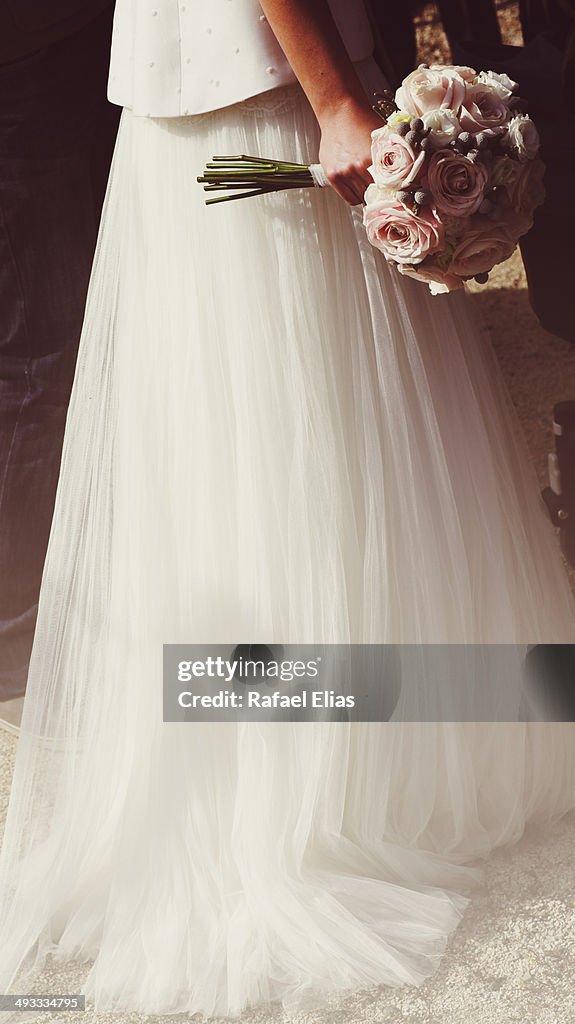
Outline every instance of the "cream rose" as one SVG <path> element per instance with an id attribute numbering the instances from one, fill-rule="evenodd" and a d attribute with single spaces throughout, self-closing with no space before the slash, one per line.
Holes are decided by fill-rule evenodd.
<path id="1" fill-rule="evenodd" d="M 373 164 L 370 171 L 375 182 L 380 188 L 393 190 L 407 187 L 415 181 L 421 171 L 426 158 L 426 153 L 422 150 L 417 153 L 404 137 L 390 130 L 387 126 L 376 130 L 372 133 L 372 154 Z"/>
<path id="2" fill-rule="evenodd" d="M 450 273 L 462 277 L 472 277 L 480 273 L 488 272 L 497 264 L 502 262 L 510 257 L 516 246 L 516 240 L 511 234 L 506 223 L 498 221 L 494 222 L 482 217 L 478 220 L 470 223 L 468 229 L 455 248 L 449 268 Z"/>
<path id="3" fill-rule="evenodd" d="M 365 197 L 364 222 L 369 242 L 383 253 L 387 260 L 402 264 L 418 264 L 427 256 L 438 250 L 442 246 L 444 234 L 442 225 L 433 210 L 427 208 L 420 210 L 417 214 L 394 198 L 381 193 L 376 185 L 369 185 Z"/>
<path id="4" fill-rule="evenodd" d="M 429 111 L 423 115 L 424 128 L 432 130 L 429 138 L 431 146 L 436 149 L 445 147 L 461 133 L 461 127 L 459 121 L 455 113 L 449 108 L 440 109 Z"/>
<path id="5" fill-rule="evenodd" d="M 488 172 L 481 162 L 472 162 L 462 155 L 449 150 L 443 150 L 435 153 L 430 160 L 427 177 L 427 183 L 438 209 L 443 213 L 454 216 L 467 216 L 477 211 L 483 200 L 485 187 L 488 180 Z"/>
<path id="6" fill-rule="evenodd" d="M 528 115 L 515 115 L 508 125 L 506 133 L 502 141 L 505 147 L 516 153 L 520 161 L 532 160 L 537 156 L 540 145 L 539 135 L 535 125 Z"/>
<path id="7" fill-rule="evenodd" d="M 443 270 L 436 266 L 425 264 L 415 266 L 407 264 L 398 265 L 399 270 L 403 275 L 418 281 L 428 284 L 430 292 L 435 295 L 447 293 L 458 289 L 463 286 L 463 281 L 455 275 Z"/>
<path id="8" fill-rule="evenodd" d="M 508 101 L 517 90 L 518 84 L 511 79 L 507 74 L 490 71 L 481 71 L 477 77 L 476 84 L 486 86 L 494 90 L 503 100 Z"/>
<path id="9" fill-rule="evenodd" d="M 404 81 L 396 93 L 395 100 L 398 107 L 402 110 L 408 111 L 415 116 L 422 116 L 429 111 L 441 108 L 447 108 L 452 110 L 457 114 L 465 101 L 467 88 L 466 82 L 457 71 L 449 67 L 435 66 L 431 68 L 421 67 L 411 73 Z"/>
<path id="10" fill-rule="evenodd" d="M 467 95 L 460 116 L 461 125 L 463 130 L 475 133 L 488 129 L 502 131 L 510 119 L 511 114 L 508 106 L 499 94 L 486 85 L 476 85 L 468 88 Z"/>

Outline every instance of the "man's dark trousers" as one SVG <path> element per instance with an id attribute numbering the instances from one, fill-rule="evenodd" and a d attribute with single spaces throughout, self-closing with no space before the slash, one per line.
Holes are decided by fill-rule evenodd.
<path id="1" fill-rule="evenodd" d="M 34 631 L 40 583 L 54 505 L 65 422 L 102 202 L 117 128 L 119 110 L 105 99 L 113 9 L 109 6 L 73 31 L 13 60 L 0 62 L 0 701 L 23 695 Z"/>

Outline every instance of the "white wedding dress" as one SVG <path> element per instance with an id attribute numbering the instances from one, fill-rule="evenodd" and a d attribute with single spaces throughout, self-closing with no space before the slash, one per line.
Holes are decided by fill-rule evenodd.
<path id="1" fill-rule="evenodd" d="M 511 694 L 512 722 L 459 722 L 164 724 L 162 720 L 162 643 L 267 643 L 530 644 L 574 641 L 574 609 L 556 542 L 490 353 L 478 335 L 465 296 L 431 298 L 425 287 L 396 275 L 366 242 L 360 215 L 327 190 L 294 192 L 206 208 L 196 177 L 212 154 L 241 152 L 317 161 L 319 128 L 301 91 L 294 84 L 211 114 L 168 120 L 123 115 L 90 290 L 75 381 L 0 870 L 0 991 L 29 992 L 48 953 L 60 961 L 85 961 L 84 991 L 100 1010 L 235 1015 L 245 1007 L 279 999 L 289 1012 L 312 1006 L 339 989 L 418 983 L 435 969 L 477 874 L 470 862 L 521 835 L 528 820 L 553 817 L 575 805 L 575 743 L 571 724 L 521 721 L 519 694 Z M 506 679 L 494 681 L 493 713 Z"/>

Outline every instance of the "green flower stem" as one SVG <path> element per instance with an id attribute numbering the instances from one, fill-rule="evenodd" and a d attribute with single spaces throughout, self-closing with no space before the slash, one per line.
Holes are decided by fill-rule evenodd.
<path id="1" fill-rule="evenodd" d="M 207 165 L 203 174 L 197 178 L 207 192 L 219 191 L 231 193 L 226 195 L 214 196 L 206 200 L 207 204 L 290 189 L 314 187 L 314 181 L 307 165 L 250 156 L 244 154 L 236 156 L 214 156 Z"/>
<path id="2" fill-rule="evenodd" d="M 280 174 L 252 173 L 240 174 L 226 171 L 224 172 L 207 172 L 196 180 L 201 183 L 213 181 L 246 181 L 259 180 L 263 181 L 270 180 L 278 182 L 288 181 L 300 181 L 304 183 L 308 183 L 313 182 L 311 174 L 303 175 L 299 172 L 293 175 Z"/>
<path id="3" fill-rule="evenodd" d="M 228 193 L 221 195 L 213 196 L 205 201 L 206 205 L 211 205 L 215 203 L 227 202 L 247 197 L 275 193 L 280 190 L 273 188 L 264 187 L 249 191 L 239 192 L 232 194 Z M 286 186 L 282 191 L 300 187 L 301 186 Z"/>
<path id="4" fill-rule="evenodd" d="M 270 165 L 278 168 L 289 169 L 295 169 L 306 170 L 308 165 L 276 160 L 260 157 L 255 157 L 244 155 L 238 156 L 215 156 L 211 159 L 216 163 L 227 162 L 231 162 L 235 163 L 247 161 L 256 165 Z"/>

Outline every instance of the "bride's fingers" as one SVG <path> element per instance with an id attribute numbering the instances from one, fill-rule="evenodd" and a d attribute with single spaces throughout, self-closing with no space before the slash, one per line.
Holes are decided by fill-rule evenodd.
<path id="1" fill-rule="evenodd" d="M 370 171 L 366 170 L 361 173 L 361 177 L 363 192 L 373 183 L 373 176 L 368 172 Z"/>
<path id="2" fill-rule="evenodd" d="M 357 166 L 350 175 L 348 183 L 358 198 L 357 203 L 363 203 L 366 190 L 373 180 L 366 168 Z"/>
<path id="3" fill-rule="evenodd" d="M 344 168 L 327 172 L 327 177 L 331 185 L 345 201 L 352 205 L 359 205 L 363 203 L 366 189 L 374 181 L 366 167 L 359 161 L 355 164 L 351 164 Z"/>
<path id="4" fill-rule="evenodd" d="M 350 205 L 357 205 L 363 201 L 363 196 L 361 192 L 361 188 L 357 186 L 357 182 L 348 175 L 341 173 L 335 173 L 328 176 L 331 184 L 335 191 Z"/>
<path id="5" fill-rule="evenodd" d="M 370 182 L 369 175 L 364 178 L 364 172 L 358 168 L 353 171 L 348 178 L 348 184 L 356 197 L 355 205 L 362 204 L 364 200 L 365 191 Z"/>
<path id="6" fill-rule="evenodd" d="M 362 174 L 358 173 L 357 172 L 350 184 L 354 193 L 357 197 L 356 201 L 356 205 L 361 204 L 364 202 L 365 191 L 370 183 L 369 176 L 367 176 L 367 181 Z"/>

